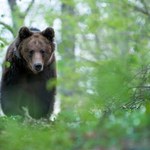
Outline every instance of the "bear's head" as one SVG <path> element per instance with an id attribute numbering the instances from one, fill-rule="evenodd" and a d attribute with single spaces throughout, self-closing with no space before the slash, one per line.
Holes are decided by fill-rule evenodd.
<path id="1" fill-rule="evenodd" d="M 19 31 L 16 43 L 16 48 L 15 53 L 18 58 L 22 59 L 26 62 L 27 68 L 31 70 L 32 72 L 36 74 L 42 71 L 43 71 L 44 67 L 45 67 L 50 64 L 54 56 L 54 52 L 55 46 L 53 40 L 54 42 L 54 32 L 53 28 L 49 27 L 47 28 L 43 31 L 37 30 L 33 30 L 26 27 L 22 27 Z"/>

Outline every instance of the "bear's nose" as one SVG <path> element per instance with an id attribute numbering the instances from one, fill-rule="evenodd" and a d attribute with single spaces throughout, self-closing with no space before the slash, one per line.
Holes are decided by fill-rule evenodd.
<path id="1" fill-rule="evenodd" d="M 41 71 L 42 67 L 42 64 L 38 63 L 34 65 L 35 70 L 37 71 Z"/>

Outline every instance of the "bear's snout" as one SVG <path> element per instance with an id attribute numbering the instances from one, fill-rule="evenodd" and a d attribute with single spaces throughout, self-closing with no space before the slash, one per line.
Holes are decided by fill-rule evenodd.
<path id="1" fill-rule="evenodd" d="M 34 64 L 34 69 L 38 72 L 42 71 L 43 69 L 43 65 L 41 63 L 38 63 Z"/>

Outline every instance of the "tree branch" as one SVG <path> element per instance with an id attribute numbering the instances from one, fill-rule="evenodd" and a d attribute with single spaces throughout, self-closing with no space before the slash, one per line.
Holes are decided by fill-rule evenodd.
<path id="1" fill-rule="evenodd" d="M 0 24 L 4 26 L 5 28 L 11 32 L 14 37 L 14 32 L 12 28 L 12 27 L 5 23 L 1 21 L 0 20 Z"/>
<path id="2" fill-rule="evenodd" d="M 86 61 L 88 63 L 90 63 L 94 65 L 99 66 L 101 64 L 96 61 L 92 60 L 91 60 L 81 56 L 77 56 L 79 57 L 79 59 Z"/>
<path id="3" fill-rule="evenodd" d="M 146 12 L 149 14 L 149 8 L 147 6 L 146 2 L 144 0 L 140 0 L 140 1 L 144 7 Z"/>
<path id="4" fill-rule="evenodd" d="M 128 5 L 131 6 L 135 9 L 135 10 L 140 12 L 148 16 L 149 18 L 150 16 L 150 12 L 147 10 L 149 10 L 147 6 L 147 5 L 144 0 L 140 0 L 140 1 L 143 6 L 143 8 L 140 7 L 136 5 L 130 4 Z"/>
<path id="5" fill-rule="evenodd" d="M 1 41 L 5 44 L 7 45 L 8 43 L 4 38 L 0 37 L 0 41 Z"/>
<path id="6" fill-rule="evenodd" d="M 16 0 L 8 0 L 9 5 L 12 12 L 15 8 L 16 4 Z"/>
<path id="7" fill-rule="evenodd" d="M 134 6 L 134 9 L 150 17 L 150 13 L 145 9 L 141 8 L 137 6 Z"/>
<path id="8" fill-rule="evenodd" d="M 30 10 L 35 0 L 32 0 L 31 2 L 25 11 L 25 14 L 27 14 Z"/>

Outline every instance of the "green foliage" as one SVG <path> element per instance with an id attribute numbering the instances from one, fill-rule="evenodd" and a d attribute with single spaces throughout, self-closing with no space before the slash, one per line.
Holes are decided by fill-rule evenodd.
<path id="1" fill-rule="evenodd" d="M 0 47 L 3 48 L 4 46 L 3 40 L 1 38 L 0 40 Z"/>
<path id="2" fill-rule="evenodd" d="M 147 0 L 130 1 L 124 0 L 120 1 L 116 0 L 97 0 L 93 1 L 89 0 L 74 0 L 68 1 L 64 0 L 60 0 L 58 4 L 60 9 L 45 6 L 39 7 L 39 10 L 43 9 L 45 21 L 51 26 L 56 19 L 61 21 L 61 28 L 55 31 L 58 39 L 57 51 L 60 58 L 57 62 L 58 70 L 58 78 L 57 85 L 62 104 L 61 111 L 56 120 L 52 122 L 45 120 L 33 120 L 17 117 L 0 117 L 0 149 L 5 150 L 47 150 L 52 149 L 65 150 L 88 150 L 105 149 L 103 150 L 137 149 L 148 150 L 150 146 L 149 142 L 150 136 L 149 128 L 150 124 L 149 118 L 150 114 L 150 69 L 149 65 L 150 61 L 149 23 L 150 12 L 149 11 L 150 6 Z M 0 37 L 0 45 L 1 49 L 5 47 L 7 39 Z M 57 81 L 46 83 L 49 90 Z M 17 15 L 20 9 L 18 8 L 14 14 Z M 24 21 L 21 19 L 18 24 L 19 25 Z M 0 31 L 5 29 L 0 27 Z M 4 64 L 9 67 L 9 63 Z"/>
<path id="3" fill-rule="evenodd" d="M 111 149 L 112 147 L 119 150 L 125 147 L 131 147 L 131 143 L 135 143 L 134 148 L 146 149 L 148 150 L 149 146 L 148 137 L 150 136 L 148 127 L 150 122 L 148 122 L 147 117 L 147 113 L 145 107 L 141 107 L 138 111 L 129 112 L 125 111 L 114 113 L 104 118 L 101 118 L 100 120 L 91 113 L 90 113 L 82 118 L 80 118 L 80 114 L 73 111 L 70 115 L 70 111 L 63 111 L 54 123 L 49 123 L 41 121 L 32 123 L 33 122 L 22 122 L 18 117 L 2 118 L 0 119 L 1 125 L 0 123 L 1 137 L 0 135 L 1 147 L 3 149 L 17 149 L 15 150 L 24 149 L 22 150 L 30 149 L 35 150 L 33 149 L 41 150 L 44 148 L 45 150 L 54 149 L 71 149 L 69 150 L 76 149 L 80 149 L 84 150 L 88 149 L 101 148 Z M 124 141 L 127 145 L 123 145 Z M 145 143 L 142 142 L 144 139 Z"/>
<path id="4" fill-rule="evenodd" d="M 8 61 L 7 61 L 3 63 L 3 67 L 4 65 L 7 69 L 8 68 L 11 66 L 11 63 Z"/>

